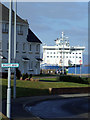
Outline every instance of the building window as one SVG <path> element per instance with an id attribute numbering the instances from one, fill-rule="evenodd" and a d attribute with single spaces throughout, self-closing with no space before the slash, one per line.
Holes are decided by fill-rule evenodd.
<path id="1" fill-rule="evenodd" d="M 31 43 L 29 46 L 29 51 L 31 51 L 32 50 Z"/>
<path id="2" fill-rule="evenodd" d="M 4 33 L 8 33 L 8 24 L 7 23 L 3 23 L 2 26 L 2 32 Z"/>
<path id="3" fill-rule="evenodd" d="M 0 41 L 0 49 L 2 49 L 2 43 Z"/>
<path id="4" fill-rule="evenodd" d="M 33 60 L 31 63 L 31 69 L 33 69 Z"/>
<path id="5" fill-rule="evenodd" d="M 29 69 L 33 69 L 33 61 L 30 61 L 29 59 Z"/>
<path id="6" fill-rule="evenodd" d="M 49 54 L 49 52 L 46 53 Z"/>
<path id="7" fill-rule="evenodd" d="M 78 56 L 75 57 L 78 58 Z"/>
<path id="8" fill-rule="evenodd" d="M 79 54 L 81 54 L 80 52 Z"/>
<path id="9" fill-rule="evenodd" d="M 50 56 L 51 58 L 53 57 L 51 56 Z"/>
<path id="10" fill-rule="evenodd" d="M 55 56 L 54 57 L 55 59 Z"/>
<path id="11" fill-rule="evenodd" d="M 29 59 L 29 69 L 31 69 L 31 63 Z"/>
<path id="12" fill-rule="evenodd" d="M 18 50 L 18 43 L 16 43 L 16 50 Z"/>
<path id="13" fill-rule="evenodd" d="M 55 55 L 55 52 L 54 53 Z"/>
<path id="14" fill-rule="evenodd" d="M 9 43 L 7 43 L 7 49 L 9 49 Z"/>
<path id="15" fill-rule="evenodd" d="M 23 51 L 25 51 L 25 43 L 23 43 Z"/>
<path id="16" fill-rule="evenodd" d="M 22 29 L 23 26 L 22 25 L 18 25 L 17 29 L 18 27 L 18 32 L 17 30 L 18 34 L 19 35 L 23 35 L 23 27 Z"/>
<path id="17" fill-rule="evenodd" d="M 80 56 L 79 58 L 81 58 Z"/>
<path id="18" fill-rule="evenodd" d="M 78 54 L 77 52 L 76 54 Z"/>
<path id="19" fill-rule="evenodd" d="M 38 43 L 36 46 L 36 51 L 40 52 L 39 51 L 39 47 L 40 47 Z"/>
<path id="20" fill-rule="evenodd" d="M 49 58 L 49 56 L 46 57 Z"/>
<path id="21" fill-rule="evenodd" d="M 49 53 L 52 54 L 52 52 Z"/>

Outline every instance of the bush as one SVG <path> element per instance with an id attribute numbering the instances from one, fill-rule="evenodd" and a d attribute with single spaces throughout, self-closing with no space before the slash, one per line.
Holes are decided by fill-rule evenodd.
<path id="1" fill-rule="evenodd" d="M 24 81 L 27 77 L 28 79 L 28 74 L 26 73 L 25 75 L 23 72 L 22 77 L 22 78 Z"/>
<path id="2" fill-rule="evenodd" d="M 87 78 L 83 78 L 76 76 L 68 76 L 70 75 L 66 76 L 62 75 L 64 76 L 59 76 L 57 79 L 58 81 L 71 82 L 84 84 L 89 84 L 90 82 Z"/>
<path id="3" fill-rule="evenodd" d="M 20 79 L 21 75 L 21 71 L 17 68 L 16 69 L 16 75 L 17 79 Z"/>

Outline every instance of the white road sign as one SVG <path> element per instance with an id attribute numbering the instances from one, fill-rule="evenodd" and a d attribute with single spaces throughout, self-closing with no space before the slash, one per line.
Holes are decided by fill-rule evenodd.
<path id="1" fill-rule="evenodd" d="M 18 68 L 19 66 L 19 64 L 17 63 L 2 63 L 1 66 L 3 68 Z"/>

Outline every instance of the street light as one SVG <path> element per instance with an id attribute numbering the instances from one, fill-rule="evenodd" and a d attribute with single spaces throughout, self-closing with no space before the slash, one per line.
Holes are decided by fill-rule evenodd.
<path id="1" fill-rule="evenodd" d="M 11 68 L 8 68 L 8 82 L 7 95 L 7 117 L 10 118 L 11 118 Z M 12 0 L 10 0 L 10 4 L 9 15 L 9 47 L 8 58 L 8 62 L 10 65 L 11 61 L 11 48 L 12 34 Z"/>

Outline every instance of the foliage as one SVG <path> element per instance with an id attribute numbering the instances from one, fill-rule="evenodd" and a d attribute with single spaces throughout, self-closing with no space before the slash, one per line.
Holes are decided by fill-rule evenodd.
<path id="1" fill-rule="evenodd" d="M 22 78 L 24 81 L 27 77 L 28 79 L 28 74 L 26 73 L 25 75 L 23 72 L 22 77 Z"/>
<path id="2" fill-rule="evenodd" d="M 21 75 L 21 71 L 17 68 L 16 69 L 16 75 L 17 79 L 20 79 Z"/>
<path id="3" fill-rule="evenodd" d="M 71 82 L 85 84 L 89 84 L 90 82 L 90 80 L 88 78 L 84 78 L 77 76 L 72 76 L 66 75 L 68 76 L 61 75 L 63 76 L 59 76 L 57 79 L 57 80 L 65 82 Z"/>

